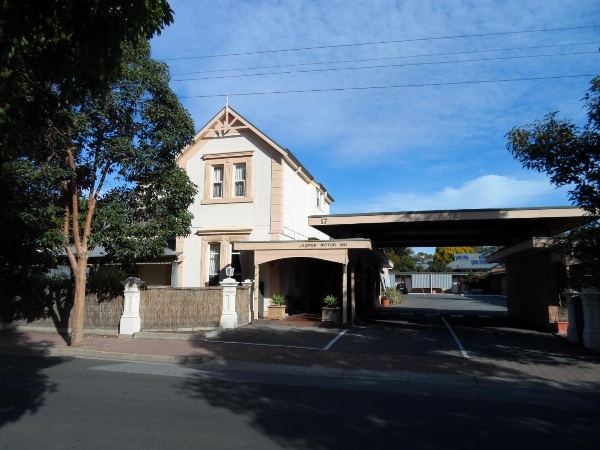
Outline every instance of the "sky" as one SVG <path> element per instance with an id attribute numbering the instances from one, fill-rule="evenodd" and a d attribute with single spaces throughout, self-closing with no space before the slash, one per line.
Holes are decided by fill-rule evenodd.
<path id="1" fill-rule="evenodd" d="M 227 93 L 230 106 L 280 145 L 290 150 L 336 201 L 331 205 L 331 214 L 489 208 L 508 208 L 570 205 L 567 188 L 550 185 L 547 175 L 524 169 L 508 152 L 506 135 L 513 127 L 524 126 L 552 111 L 583 126 L 586 119 L 583 98 L 594 75 L 600 73 L 600 9 L 596 0 L 504 0 L 500 1 L 384 0 L 274 0 L 236 1 L 170 0 L 175 22 L 152 40 L 153 57 L 170 65 L 172 87 L 192 116 L 198 131 L 225 105 Z"/>

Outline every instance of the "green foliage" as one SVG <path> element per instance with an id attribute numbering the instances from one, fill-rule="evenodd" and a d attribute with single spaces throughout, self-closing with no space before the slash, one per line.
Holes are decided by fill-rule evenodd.
<path id="1" fill-rule="evenodd" d="M 479 283 L 489 278 L 489 273 L 487 272 L 481 272 L 469 271 L 466 276 L 466 281 L 470 284 L 474 284 Z"/>
<path id="2" fill-rule="evenodd" d="M 276 306 L 282 306 L 285 304 L 285 300 L 282 294 L 273 294 L 271 300 L 271 305 Z"/>
<path id="3" fill-rule="evenodd" d="M 0 231 L 19 236 L 21 242 L 28 244 L 32 252 L 36 249 L 55 253 L 58 248 L 77 244 L 75 232 L 80 236 L 80 242 L 87 241 L 86 249 L 102 244 L 111 260 L 128 261 L 161 255 L 167 239 L 188 234 L 191 216 L 188 210 L 196 190 L 184 171 L 177 166 L 175 158 L 193 137 L 194 130 L 192 120 L 170 88 L 167 68 L 164 64 L 151 60 L 149 44 L 144 43 L 135 48 L 129 46 L 124 49 L 122 77 L 111 85 L 110 95 L 103 97 L 89 96 L 84 104 L 71 108 L 77 126 L 68 131 L 69 141 L 59 140 L 47 143 L 48 156 L 43 158 L 24 158 L 7 162 L 0 167 L 3 192 L 2 202 L 8 213 L 0 219 Z M 73 155 L 73 164 L 65 164 L 67 147 Z M 74 194 L 81 199 L 75 212 L 71 199 Z M 0 253 L 6 257 L 20 253 L 7 248 Z M 92 232 L 86 234 L 84 227 L 89 215 Z M 69 220 L 70 233 L 65 228 L 65 217 Z M 8 246 L 16 247 L 13 240 Z"/>
<path id="4" fill-rule="evenodd" d="M 439 260 L 434 260 L 430 265 L 428 269 L 429 272 L 447 272 L 451 271 L 450 267 L 443 261 Z"/>
<path id="5" fill-rule="evenodd" d="M 337 307 L 338 303 L 338 298 L 332 295 L 328 295 L 323 299 L 325 307 L 329 308 L 333 308 Z"/>
<path id="6" fill-rule="evenodd" d="M 473 247 L 437 247 L 434 257 L 434 262 L 438 261 L 442 262 L 446 265 L 454 261 L 454 254 L 465 254 L 474 253 Z"/>
<path id="7" fill-rule="evenodd" d="M 412 249 L 403 247 L 401 248 L 388 248 L 384 250 L 384 252 L 394 265 L 393 270 L 397 271 L 406 272 L 412 272 L 417 271 L 417 264 L 416 260 L 415 255 Z"/>
<path id="8" fill-rule="evenodd" d="M 418 262 L 422 262 L 420 263 L 426 262 L 433 259 L 433 255 L 424 252 L 420 252 L 415 255 L 415 260 Z"/>
<path id="9" fill-rule="evenodd" d="M 137 44 L 146 41 L 173 21 L 173 13 L 166 0 L 0 0 L 0 79 L 0 160 L 9 152 L 14 155 L 21 155 L 23 148 L 31 137 L 46 133 L 49 127 L 53 127 L 59 134 L 72 125 L 70 111 L 72 105 L 82 104 L 89 95 L 100 95 L 119 74 L 123 43 Z M 34 145 L 29 150 L 36 151 Z"/>
<path id="10" fill-rule="evenodd" d="M 519 128 L 515 127 L 507 135 L 508 140 L 507 147 L 515 159 L 526 168 L 546 173 L 555 186 L 569 186 L 569 196 L 571 201 L 593 215 L 599 215 L 600 209 L 600 76 L 596 76 L 591 82 L 591 88 L 584 98 L 587 115 L 587 123 L 581 128 L 569 120 L 559 119 L 554 111 L 541 119 Z M 581 227 L 566 238 L 557 241 L 557 248 L 578 259 L 585 267 L 580 276 L 575 277 L 572 281 L 574 287 L 587 285 L 586 278 L 596 279 L 600 274 L 600 229 L 597 221 L 588 219 Z"/>
<path id="11" fill-rule="evenodd" d="M 62 208 L 52 201 L 58 194 L 54 186 L 59 185 L 62 174 L 61 168 L 45 167 L 41 168 L 27 160 L 19 159 L 0 164 L 0 206 L 3 212 L 0 216 L 0 235 L 6 237 L 0 240 L 0 268 L 26 267 L 31 271 L 45 272 L 56 264 L 57 250 L 62 244 L 59 219 Z"/>
<path id="12" fill-rule="evenodd" d="M 397 305 L 401 304 L 403 299 L 400 291 L 392 287 L 387 287 L 382 293 L 382 298 L 386 298 L 390 300 L 390 304 L 393 305 Z"/>
<path id="13" fill-rule="evenodd" d="M 580 128 L 568 120 L 557 119 L 557 112 L 552 112 L 543 118 L 521 128 L 514 128 L 507 134 L 508 140 L 507 148 L 518 161 L 526 168 L 547 173 L 551 182 L 557 186 L 570 186 L 569 195 L 573 203 L 596 215 L 600 210 L 600 75 L 592 79 L 590 91 L 584 97 L 588 120 L 584 127 Z"/>

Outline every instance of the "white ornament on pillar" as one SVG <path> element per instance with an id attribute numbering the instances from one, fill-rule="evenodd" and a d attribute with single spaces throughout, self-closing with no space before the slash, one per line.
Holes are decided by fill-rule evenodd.
<path id="1" fill-rule="evenodd" d="M 235 301 L 238 282 L 231 277 L 232 273 L 232 269 L 229 265 L 226 270 L 228 277 L 219 283 L 223 288 L 223 309 L 220 321 L 220 326 L 225 329 L 237 328 L 237 315 L 235 307 Z"/>
<path id="2" fill-rule="evenodd" d="M 120 322 L 120 335 L 132 335 L 141 330 L 140 303 L 140 289 L 142 282 L 138 277 L 130 277 L 121 283 L 124 285 L 124 310 Z"/>
<path id="3" fill-rule="evenodd" d="M 583 343 L 584 347 L 591 349 L 600 350 L 600 292 L 595 289 L 588 289 L 586 288 L 581 291 L 579 295 L 582 301 L 583 314 L 584 318 Z"/>

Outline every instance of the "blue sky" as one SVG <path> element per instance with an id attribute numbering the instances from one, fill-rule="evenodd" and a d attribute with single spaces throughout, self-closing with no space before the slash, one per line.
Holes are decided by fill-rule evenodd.
<path id="1" fill-rule="evenodd" d="M 596 0 L 480 1 L 304 0 L 220 1 L 170 0 L 176 21 L 152 41 L 153 57 L 169 63 L 173 86 L 199 129 L 224 106 L 227 92 L 231 106 L 282 146 L 289 148 L 336 200 L 330 211 L 336 213 L 570 205 L 566 190 L 551 186 L 545 175 L 523 169 L 506 150 L 506 134 L 512 127 L 524 125 L 554 110 L 582 125 L 586 117 L 581 100 L 593 75 L 600 72 L 600 26 L 600 9 Z M 497 81 L 509 79 L 529 79 L 522 81 Z"/>

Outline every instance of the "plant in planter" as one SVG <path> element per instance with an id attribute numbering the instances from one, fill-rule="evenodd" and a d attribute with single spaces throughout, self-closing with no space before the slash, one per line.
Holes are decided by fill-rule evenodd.
<path id="1" fill-rule="evenodd" d="M 557 330 L 559 334 L 567 334 L 569 323 L 569 316 L 567 306 L 567 301 L 563 299 L 563 297 L 559 294 L 558 306 L 552 307 L 550 321 L 556 324 Z"/>
<path id="2" fill-rule="evenodd" d="M 279 294 L 273 294 L 272 296 L 270 305 L 268 307 L 268 315 L 269 319 L 283 319 L 285 316 L 285 299 L 283 295 Z"/>
<path id="3" fill-rule="evenodd" d="M 400 291 L 394 288 L 390 287 L 383 291 L 381 300 L 382 306 L 391 306 L 398 305 L 402 303 L 402 295 Z"/>
<path id="4" fill-rule="evenodd" d="M 327 295 L 323 301 L 325 306 L 322 309 L 322 322 L 340 322 L 340 308 L 336 305 L 338 305 L 338 300 L 335 296 L 331 295 Z"/>

